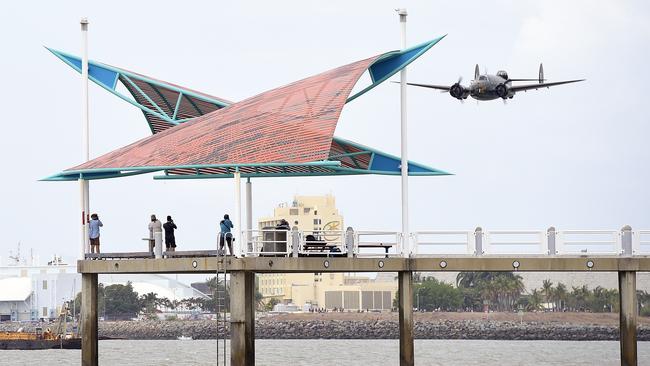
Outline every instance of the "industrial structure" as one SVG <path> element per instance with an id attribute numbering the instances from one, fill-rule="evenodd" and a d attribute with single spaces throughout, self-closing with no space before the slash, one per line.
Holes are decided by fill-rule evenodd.
<path id="1" fill-rule="evenodd" d="M 56 256 L 44 266 L 39 263 L 37 259 L 13 261 L 9 263 L 0 263 L 0 321 L 51 321 L 58 318 L 64 305 L 73 299 L 81 290 L 81 276 L 77 271 L 77 264 L 66 264 L 60 257 Z M 153 292 L 159 297 L 171 300 L 180 300 L 190 298 L 207 298 L 205 294 L 183 283 L 172 277 L 159 274 L 144 274 L 137 276 L 119 275 L 112 274 L 100 277 L 100 282 L 107 286 L 131 282 L 135 292 L 141 295 Z"/>

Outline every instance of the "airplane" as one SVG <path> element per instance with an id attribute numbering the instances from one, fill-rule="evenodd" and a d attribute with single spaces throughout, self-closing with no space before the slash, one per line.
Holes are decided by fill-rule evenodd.
<path id="1" fill-rule="evenodd" d="M 510 79 L 507 72 L 502 70 L 493 75 L 487 74 L 480 75 L 478 63 L 475 68 L 475 73 L 474 78 L 467 87 L 462 85 L 462 75 L 455 84 L 449 86 L 413 83 L 406 83 L 409 85 L 435 89 L 447 92 L 453 97 L 463 102 L 469 96 L 479 101 L 484 101 L 493 100 L 501 98 L 504 102 L 508 99 L 512 99 L 517 92 L 543 88 L 559 85 L 584 81 L 585 79 L 572 80 L 555 82 L 545 82 L 543 69 L 543 65 L 540 63 L 538 79 Z M 512 82 L 521 82 L 524 81 L 538 81 L 538 83 L 522 85 L 512 85 Z"/>

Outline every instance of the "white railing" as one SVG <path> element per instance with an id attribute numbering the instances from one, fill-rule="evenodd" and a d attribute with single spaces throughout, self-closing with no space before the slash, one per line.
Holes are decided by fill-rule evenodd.
<path id="1" fill-rule="evenodd" d="M 412 232 L 408 240 L 404 240 L 401 233 L 392 231 L 342 231 L 336 230 L 290 231 L 279 229 L 251 230 L 242 232 L 240 246 L 242 253 L 247 256 L 337 256 L 360 257 L 440 256 L 493 255 L 583 255 L 587 256 L 608 255 L 650 255 L 650 230 L 642 230 L 632 231 L 628 226 L 620 230 L 557 230 L 553 228 L 546 230 L 483 230 L 479 227 L 475 230 L 441 230 Z"/>
<path id="2" fill-rule="evenodd" d="M 419 231 L 412 234 L 412 241 L 415 248 L 414 255 L 440 255 L 447 254 L 470 255 L 474 255 L 476 247 L 475 242 L 475 231 Z"/>
<path id="3" fill-rule="evenodd" d="M 633 233 L 633 255 L 650 255 L 650 230 L 640 230 Z"/>
<path id="4" fill-rule="evenodd" d="M 488 231 L 484 232 L 483 249 L 484 254 L 548 254 L 547 235 L 547 231 L 529 230 L 500 230 L 498 231 Z"/>
<path id="5" fill-rule="evenodd" d="M 621 230 L 558 230 L 556 237 L 556 246 L 558 255 L 564 255 L 568 254 L 579 255 L 618 255 L 622 253 Z"/>
<path id="6" fill-rule="evenodd" d="M 278 229 L 279 230 L 270 230 L 251 230 L 242 232 L 242 243 L 246 246 L 242 249 L 245 251 L 246 256 L 288 256 L 292 251 L 291 231 Z"/>
<path id="7" fill-rule="evenodd" d="M 355 231 L 353 235 L 353 255 L 360 257 L 379 257 L 402 256 L 402 234 L 397 232 L 385 231 Z"/>

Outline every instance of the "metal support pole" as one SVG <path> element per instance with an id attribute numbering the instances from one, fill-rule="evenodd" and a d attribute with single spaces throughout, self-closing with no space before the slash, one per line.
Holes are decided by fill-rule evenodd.
<path id="1" fill-rule="evenodd" d="M 401 119 L 401 177 L 402 229 L 403 255 L 407 257 L 411 255 L 411 246 L 409 238 L 408 195 L 408 184 L 407 129 L 407 120 L 406 99 L 407 83 L 406 85 L 407 72 L 405 67 L 400 72 L 400 97 Z M 407 10 L 402 8 L 396 10 L 399 15 L 401 28 L 401 50 L 406 49 L 406 26 Z"/>
<path id="2" fill-rule="evenodd" d="M 399 308 L 400 361 L 400 366 L 413 366 L 415 363 L 414 358 L 413 325 L 413 301 L 412 278 L 412 272 L 408 271 L 403 271 L 398 273 L 398 286 Z"/>
<path id="3" fill-rule="evenodd" d="M 484 253 L 483 246 L 483 232 L 481 227 L 477 227 L 474 234 L 475 236 L 475 255 L 481 255 Z"/>
<path id="4" fill-rule="evenodd" d="M 347 254 L 347 257 L 351 258 L 355 256 L 354 249 L 354 231 L 352 227 L 348 227 L 345 232 L 345 242 Z"/>
<path id="5" fill-rule="evenodd" d="M 636 283 L 636 272 L 630 271 L 618 271 L 620 310 L 619 316 L 620 322 L 620 354 L 622 366 L 637 366 L 637 306 Z"/>
<path id="6" fill-rule="evenodd" d="M 79 260 L 85 260 L 85 255 L 88 251 L 88 247 L 87 242 L 88 235 L 86 221 L 87 223 L 87 213 L 85 210 L 85 179 L 79 179 L 80 207 L 81 220 L 80 233 L 80 251 Z"/>
<path id="7" fill-rule="evenodd" d="M 243 271 L 232 271 L 230 274 L 230 329 L 231 333 L 230 342 L 231 351 L 230 354 L 232 366 L 252 366 L 255 362 L 254 339 L 254 292 L 255 276 L 253 272 Z"/>
<path id="8" fill-rule="evenodd" d="M 81 362 L 82 366 L 98 366 L 98 304 L 97 300 L 98 290 L 98 275 L 94 273 L 82 273 L 82 304 L 81 313 L 82 341 Z"/>
<path id="9" fill-rule="evenodd" d="M 89 226 L 90 217 L 91 213 L 90 214 L 89 193 L 89 180 L 83 180 L 84 198 L 85 223 L 84 231 L 85 233 L 85 242 L 86 252 L 90 252 Z"/>
<path id="10" fill-rule="evenodd" d="M 81 29 L 82 47 L 82 62 L 81 66 L 82 84 L 82 162 L 87 162 L 89 159 L 89 113 L 88 90 L 88 21 L 85 17 L 80 20 Z M 82 220 L 81 234 L 82 238 L 81 248 L 82 248 L 80 259 L 85 259 L 85 253 L 89 252 L 89 237 L 88 233 L 89 205 L 89 186 L 86 180 L 80 179 L 80 201 Z"/>
<path id="11" fill-rule="evenodd" d="M 249 177 L 247 179 L 245 188 L 246 210 L 246 235 L 245 235 L 247 242 L 247 247 L 249 251 L 253 251 L 252 244 L 252 232 L 253 228 L 252 224 L 253 220 L 252 209 L 252 184 Z"/>
<path id="12" fill-rule="evenodd" d="M 297 227 L 292 228 L 292 229 L 290 233 L 291 237 L 291 243 L 292 255 L 295 259 L 299 257 L 300 249 L 300 232 L 299 232 Z"/>
<path id="13" fill-rule="evenodd" d="M 556 249 L 556 238 L 557 232 L 555 227 L 549 227 L 547 230 L 547 254 L 551 255 L 555 255 L 557 254 Z"/>
<path id="14" fill-rule="evenodd" d="M 234 172 L 235 190 L 235 201 L 234 232 L 233 255 L 240 257 L 243 253 L 243 246 L 241 242 L 241 235 L 237 235 L 237 233 L 242 233 L 243 231 L 241 225 L 242 220 L 241 217 L 242 208 L 241 195 L 241 174 L 238 169 Z"/>
<path id="15" fill-rule="evenodd" d="M 625 225 L 621 230 L 621 255 L 626 256 L 633 256 L 633 246 L 632 229 L 629 225 Z"/>

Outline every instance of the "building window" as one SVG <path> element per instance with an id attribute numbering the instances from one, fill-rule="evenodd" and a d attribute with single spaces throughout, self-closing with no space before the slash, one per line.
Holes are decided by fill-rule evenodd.
<path id="1" fill-rule="evenodd" d="M 42 286 L 42 290 L 47 290 L 48 286 L 47 288 L 47 280 L 43 280 Z"/>
<path id="2" fill-rule="evenodd" d="M 289 210 L 289 214 L 293 216 L 295 216 L 299 215 L 299 209 L 297 208 L 292 208 Z"/>
<path id="3" fill-rule="evenodd" d="M 317 215 L 318 213 L 318 211 L 316 210 L 314 210 L 314 215 Z"/>
<path id="4" fill-rule="evenodd" d="M 44 317 L 48 317 L 48 309 L 47 307 L 43 307 L 42 310 L 42 316 Z"/>
<path id="5" fill-rule="evenodd" d="M 314 225 L 320 225 L 321 223 L 321 219 L 314 219 L 313 221 Z"/>
<path id="6" fill-rule="evenodd" d="M 312 208 L 304 208 L 303 210 L 304 214 L 309 214 L 311 209 Z"/>

